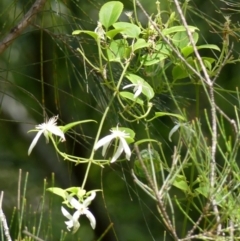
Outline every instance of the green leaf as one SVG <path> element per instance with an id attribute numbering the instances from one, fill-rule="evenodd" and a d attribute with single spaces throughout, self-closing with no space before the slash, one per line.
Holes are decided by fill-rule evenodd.
<path id="1" fill-rule="evenodd" d="M 113 29 L 108 31 L 104 34 L 108 37 L 108 38 L 113 39 L 116 35 L 122 31 L 124 30 L 122 29 Z"/>
<path id="2" fill-rule="evenodd" d="M 184 119 L 186 118 L 181 115 L 172 113 L 164 112 L 155 112 L 155 117 L 168 116 L 172 116 L 177 118 L 181 120 L 186 120 Z"/>
<path id="3" fill-rule="evenodd" d="M 107 29 L 115 23 L 118 19 L 121 14 L 123 9 L 123 5 L 121 2 L 117 1 L 112 1 L 105 3 L 101 8 L 99 14 L 99 20 L 103 26 Z"/>
<path id="4" fill-rule="evenodd" d="M 144 165 L 146 168 L 148 175 L 152 176 L 153 171 L 154 173 L 154 174 L 160 171 L 161 168 L 159 159 L 160 160 L 158 152 L 153 149 L 144 149 L 140 151 L 140 155 L 142 162 L 143 160 Z M 141 161 L 136 158 L 136 159 L 134 162 L 134 173 L 139 176 L 142 177 L 146 177 L 145 171 L 141 163 Z"/>
<path id="5" fill-rule="evenodd" d="M 178 32 L 172 37 L 172 41 L 176 47 L 180 48 L 181 49 L 187 46 L 191 45 L 189 38 L 186 31 L 182 32 Z M 192 34 L 195 45 L 196 44 L 198 40 L 199 36 L 197 32 L 195 32 Z"/>
<path id="6" fill-rule="evenodd" d="M 173 27 L 172 27 L 162 30 L 162 34 L 165 35 L 169 35 L 173 33 L 179 32 L 186 31 L 186 28 L 183 26 L 175 26 Z M 189 31 L 193 33 L 194 32 L 197 30 L 199 30 L 197 27 L 193 26 L 188 26 L 188 29 L 191 30 Z"/>
<path id="7" fill-rule="evenodd" d="M 185 68 L 179 65 L 178 65 L 174 67 L 172 71 L 172 75 L 174 80 L 182 79 L 187 77 L 192 74 L 193 74 L 193 71 L 187 68 Z M 192 57 L 190 57 L 186 59 L 186 60 L 190 66 L 192 66 L 195 70 L 196 66 L 196 61 L 195 63 Z M 199 68 L 200 71 L 200 66 L 198 66 Z"/>
<path id="8" fill-rule="evenodd" d="M 197 49 L 209 49 L 216 50 L 220 52 L 221 51 L 219 47 L 217 45 L 211 44 L 207 44 L 203 45 L 197 46 Z"/>
<path id="9" fill-rule="evenodd" d="M 190 189 L 187 183 L 186 177 L 182 175 L 177 175 L 174 180 L 173 185 L 174 186 L 181 190 L 185 192 L 190 192 Z"/>
<path id="10" fill-rule="evenodd" d="M 69 187 L 71 188 L 67 188 L 66 191 L 70 192 L 72 195 L 76 195 L 79 199 L 82 199 L 83 197 L 86 193 L 87 192 L 83 189 L 79 187 Z"/>
<path id="11" fill-rule="evenodd" d="M 96 33 L 92 31 L 79 30 L 75 30 L 76 31 L 72 32 L 72 35 L 77 35 L 83 33 L 87 34 L 94 38 L 96 41 L 99 37 L 100 36 Z"/>
<path id="12" fill-rule="evenodd" d="M 134 94 L 130 92 L 122 91 L 119 93 L 121 97 L 125 98 L 137 103 L 142 106 L 144 105 L 143 99 L 142 101 L 140 98 L 134 98 Z"/>
<path id="13" fill-rule="evenodd" d="M 65 133 L 70 129 L 75 126 L 81 124 L 91 122 L 93 122 L 98 123 L 94 120 L 82 120 L 84 121 L 79 121 L 70 123 L 64 126 L 59 126 L 60 129 Z"/>
<path id="14" fill-rule="evenodd" d="M 110 44 L 109 48 L 107 50 L 108 60 L 110 61 L 121 62 L 122 59 L 125 59 L 129 57 L 130 51 L 127 40 L 123 39 L 119 39 L 117 40 L 113 40 Z"/>
<path id="15" fill-rule="evenodd" d="M 168 57 L 167 55 L 163 54 L 153 53 L 155 54 L 146 54 L 142 56 L 141 57 L 141 64 L 143 64 L 145 66 L 150 66 L 156 64 L 157 64 L 162 61 Z"/>
<path id="16" fill-rule="evenodd" d="M 121 34 L 128 38 L 138 38 L 139 34 L 141 33 L 141 29 L 136 25 L 131 23 L 125 22 L 117 22 L 113 24 L 113 27 L 116 29 L 124 29 L 121 32 Z"/>
<path id="17" fill-rule="evenodd" d="M 48 188 L 47 191 L 49 191 L 57 195 L 62 197 L 64 200 L 66 197 L 66 191 L 63 189 L 55 187 L 51 187 L 53 188 Z"/>
<path id="18" fill-rule="evenodd" d="M 149 47 L 150 44 L 145 41 L 147 40 L 143 39 L 140 38 L 138 39 L 137 40 L 133 46 L 133 51 L 137 51 L 136 50 L 144 48 Z"/>
<path id="19" fill-rule="evenodd" d="M 132 84 L 137 84 L 135 85 L 141 84 L 142 86 L 142 94 L 144 94 L 147 98 L 149 100 L 153 98 L 155 94 L 152 87 L 143 79 L 140 76 L 128 73 L 126 76 L 126 78 L 130 80 Z"/>

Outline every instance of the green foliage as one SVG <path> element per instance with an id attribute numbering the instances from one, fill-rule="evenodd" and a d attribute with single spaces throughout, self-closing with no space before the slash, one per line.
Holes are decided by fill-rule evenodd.
<path id="1" fill-rule="evenodd" d="M 67 124 L 50 123 L 46 121 L 30 132 L 37 132 L 34 146 L 42 134 L 51 141 L 58 158 L 73 164 L 82 166 L 79 186 L 75 185 L 64 189 L 60 187 L 48 187 L 48 191 L 62 198 L 62 204 L 58 201 L 56 205 L 60 214 L 60 206 L 66 205 L 70 212 L 62 208 L 62 219 L 57 229 L 62 229 L 64 225 L 76 235 L 83 231 L 82 237 L 101 240 L 113 229 L 116 239 L 127 240 L 128 232 L 117 232 L 119 227 L 126 226 L 133 230 L 139 230 L 140 239 L 135 232 L 133 238 L 137 240 L 148 240 L 149 236 L 142 236 L 142 223 L 138 223 L 139 217 L 144 217 L 144 225 L 150 232 L 151 239 L 172 240 L 239 240 L 239 234 L 239 186 L 239 106 L 240 100 L 238 90 L 228 90 L 218 82 L 224 66 L 228 64 L 239 64 L 239 59 L 230 47 L 235 34 L 229 17 L 225 17 L 225 24 L 220 28 L 222 41 L 205 40 L 205 28 L 191 19 L 195 15 L 204 19 L 208 25 L 215 28 L 219 27 L 211 17 L 199 12 L 193 2 L 185 1 L 179 6 L 179 0 L 161 2 L 156 1 L 153 12 L 149 16 L 138 1 L 133 1 L 133 13 L 126 12 L 128 19 L 124 20 L 123 14 L 126 7 L 120 1 L 111 1 L 104 4 L 98 10 L 98 18 L 85 27 L 78 24 L 71 25 L 71 30 L 64 29 L 62 35 L 74 30 L 69 41 L 59 36 L 48 27 L 39 27 L 42 36 L 43 32 L 51 36 L 60 53 L 54 52 L 53 61 L 53 69 L 62 59 L 66 62 L 52 72 L 59 76 L 53 80 L 54 84 L 45 83 L 46 79 L 43 74 L 46 60 L 40 59 L 41 78 L 40 79 L 42 96 L 35 97 L 30 89 L 28 93 L 43 110 L 44 117 L 53 112 L 47 107 L 52 100 L 63 103 L 56 108 L 61 114 L 65 113 Z M 24 193 L 21 206 L 17 211 L 17 230 L 14 236 L 18 240 L 30 239 L 32 234 L 21 235 L 24 225 L 33 230 L 34 238 L 44 234 L 47 240 L 51 235 L 43 225 L 43 212 L 44 200 L 41 205 L 41 213 L 37 222 L 26 222 L 25 212 Z M 108 224 L 98 237 L 93 237 L 94 229 L 100 218 L 95 215 L 94 205 L 102 197 L 105 205 L 99 209 L 109 217 Z M 134 209 L 137 205 L 140 209 L 132 211 L 130 224 L 121 222 L 119 217 L 131 213 L 125 204 L 133 199 Z M 50 87 L 55 91 L 51 101 L 46 101 L 45 88 Z M 79 219 L 84 214 L 90 222 L 80 226 Z M 77 150 L 79 142 L 86 144 L 86 153 Z M 146 16 L 146 23 L 140 23 L 139 10 Z M 164 231 L 163 237 L 159 236 L 159 224 Z M 70 169 L 66 168 L 64 178 L 68 179 Z M 71 21 L 67 19 L 66 26 L 77 18 L 72 15 Z M 124 196 L 124 191 L 127 187 L 129 197 Z M 233 2 L 226 2 L 227 6 L 232 6 Z M 3 226 L 1 236 L 5 239 Z M 183 95 L 182 101 L 178 100 L 179 95 Z M 64 93 L 63 97 L 58 97 L 58 93 Z M 47 185 L 44 185 L 44 199 Z M 190 101 L 189 105 L 185 106 L 185 101 Z M 171 102 L 163 97 L 167 95 Z M 28 108 L 37 110 L 37 106 Z M 44 159 L 53 159 L 50 155 Z M 113 175 L 119 175 L 117 181 Z M 13 58 L 8 58 L 9 65 Z M 65 240 L 63 233 L 60 240 Z M 71 56 L 78 57 L 74 61 Z M 139 203 L 135 204 L 135 196 Z M 31 74 L 25 74 L 33 79 Z M 26 91 L 27 85 L 22 88 Z M 68 89 L 65 82 L 69 83 Z"/>

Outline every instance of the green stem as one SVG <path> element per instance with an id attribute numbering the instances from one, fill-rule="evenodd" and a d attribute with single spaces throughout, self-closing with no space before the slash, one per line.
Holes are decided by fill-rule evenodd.
<path id="1" fill-rule="evenodd" d="M 114 93 L 108 104 L 107 108 L 106 108 L 101 120 L 96 137 L 94 142 L 93 147 L 89 160 L 87 168 L 85 174 L 83 182 L 81 188 L 84 189 L 86 182 L 90 169 L 94 156 L 95 152 L 94 147 L 99 139 L 101 131 L 102 131 L 103 125 L 105 121 L 109 110 L 112 103 L 119 91 L 120 86 L 124 76 L 129 66 L 130 62 L 131 61 L 128 61 L 125 66 L 119 79 L 118 84 Z"/>

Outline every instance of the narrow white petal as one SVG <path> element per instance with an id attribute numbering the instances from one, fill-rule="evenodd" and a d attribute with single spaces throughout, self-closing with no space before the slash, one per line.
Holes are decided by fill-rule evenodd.
<path id="1" fill-rule="evenodd" d="M 45 130 L 40 130 L 36 135 L 31 144 L 28 150 L 28 155 L 30 155 L 31 154 L 32 150 L 35 146 L 38 140 L 44 131 Z"/>
<path id="2" fill-rule="evenodd" d="M 89 205 L 91 202 L 95 197 L 96 196 L 96 192 L 91 192 L 91 195 L 88 197 L 83 201 L 83 205 L 86 207 L 89 206 Z"/>
<path id="3" fill-rule="evenodd" d="M 140 85 L 142 84 L 138 85 L 136 90 L 134 91 L 136 91 L 134 95 L 134 98 L 136 98 L 141 94 L 142 90 L 142 85 Z"/>
<path id="4" fill-rule="evenodd" d="M 65 137 L 63 132 L 58 126 L 52 125 L 53 126 L 48 126 L 47 130 L 55 135 L 60 136 L 62 140 L 66 141 L 65 140 Z"/>
<path id="5" fill-rule="evenodd" d="M 123 146 L 121 141 L 120 140 L 119 145 L 116 152 L 112 158 L 111 163 L 115 162 L 121 154 L 123 150 Z"/>
<path id="6" fill-rule="evenodd" d="M 82 204 L 76 199 L 69 195 L 67 198 L 72 207 L 78 210 L 82 207 Z"/>
<path id="7" fill-rule="evenodd" d="M 176 124 L 171 130 L 169 134 L 169 137 L 168 138 L 170 142 L 172 141 L 171 138 L 172 135 L 179 129 L 180 125 L 181 124 Z"/>
<path id="8" fill-rule="evenodd" d="M 129 160 L 130 160 L 131 155 L 131 151 L 127 142 L 123 137 L 120 137 L 120 142 L 122 143 L 124 151 L 126 155 L 126 159 Z"/>
<path id="9" fill-rule="evenodd" d="M 61 207 L 61 210 L 64 216 L 68 218 L 70 221 L 72 219 L 72 215 L 63 207 Z"/>
<path id="10" fill-rule="evenodd" d="M 90 222 L 90 226 L 91 224 L 92 229 L 95 229 L 96 225 L 96 220 L 93 214 L 88 210 L 87 211 L 86 209 L 85 214 L 89 220 Z"/>
<path id="11" fill-rule="evenodd" d="M 135 84 L 129 84 L 125 86 L 122 88 L 124 89 L 135 86 Z"/>
<path id="12" fill-rule="evenodd" d="M 102 151 L 102 155 L 104 158 L 107 148 L 109 147 L 110 143 L 111 142 L 107 143 L 103 146 Z"/>
<path id="13" fill-rule="evenodd" d="M 94 150 L 96 150 L 100 147 L 110 143 L 112 140 L 113 139 L 115 138 L 115 135 L 111 134 L 109 135 L 108 135 L 99 140 L 96 144 L 94 148 Z"/>
<path id="14" fill-rule="evenodd" d="M 73 233 L 77 232 L 78 228 L 79 230 L 80 224 L 78 221 L 74 223 L 73 229 L 72 233 Z"/>
<path id="15" fill-rule="evenodd" d="M 81 211 L 77 210 L 78 211 L 75 211 L 72 217 L 72 218 L 74 222 L 78 221 L 79 218 L 81 214 Z"/>

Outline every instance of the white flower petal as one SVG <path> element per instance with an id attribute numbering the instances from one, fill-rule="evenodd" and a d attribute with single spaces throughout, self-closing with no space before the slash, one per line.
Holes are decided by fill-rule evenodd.
<path id="1" fill-rule="evenodd" d="M 120 140 L 118 148 L 117 149 L 117 150 L 112 158 L 111 163 L 115 162 L 121 154 L 124 149 L 121 141 Z"/>
<path id="2" fill-rule="evenodd" d="M 60 136 L 63 141 L 65 141 L 65 137 L 63 131 L 57 126 L 51 125 L 53 126 L 48 126 L 47 129 L 48 131 L 55 135 Z"/>
<path id="3" fill-rule="evenodd" d="M 38 140 L 44 131 L 45 130 L 42 130 L 38 132 L 32 142 L 28 150 L 28 155 L 30 155 L 32 151 L 32 150 L 35 146 Z"/>
<path id="4" fill-rule="evenodd" d="M 136 84 L 129 84 L 125 86 L 122 88 L 124 89 L 136 86 Z"/>
<path id="5" fill-rule="evenodd" d="M 88 197 L 83 201 L 83 205 L 86 207 L 89 206 L 89 205 L 91 202 L 96 196 L 96 192 L 91 192 L 91 195 Z"/>
<path id="6" fill-rule="evenodd" d="M 96 144 L 94 148 L 94 150 L 96 150 L 100 147 L 103 146 L 102 152 L 102 156 L 105 156 L 106 151 L 112 140 L 113 138 L 114 140 L 115 136 L 112 132 L 112 134 L 106 136 L 99 140 Z"/>
<path id="7" fill-rule="evenodd" d="M 90 222 L 90 226 L 91 224 L 92 229 L 95 229 L 96 225 L 96 220 L 93 214 L 88 210 L 87 211 L 86 209 L 85 214 L 89 220 Z"/>
<path id="8" fill-rule="evenodd" d="M 136 98 L 141 94 L 142 90 L 142 84 L 140 84 L 134 88 L 134 93 L 135 91 L 134 98 Z M 137 87 L 137 88 L 136 89 L 136 87 Z"/>
<path id="9" fill-rule="evenodd" d="M 171 143 L 171 140 L 172 142 L 171 137 L 180 127 L 182 125 L 178 123 L 178 124 L 175 125 L 171 130 L 169 134 L 169 137 L 168 138 Z"/>
<path id="10" fill-rule="evenodd" d="M 124 151 L 126 155 L 126 159 L 129 160 L 130 160 L 131 155 L 131 151 L 127 142 L 123 137 L 120 137 L 120 140 L 123 146 Z"/>
<path id="11" fill-rule="evenodd" d="M 80 222 L 79 224 L 78 220 L 80 216 L 80 212 L 78 211 L 75 212 L 73 216 L 63 207 L 61 207 L 61 210 L 64 216 L 69 219 L 69 221 L 65 221 L 66 226 L 67 224 L 67 228 L 70 232 L 71 228 L 73 228 L 73 233 L 74 233 L 79 229 L 80 225 Z"/>
<path id="12" fill-rule="evenodd" d="M 72 217 L 70 213 L 63 207 L 61 207 L 61 212 L 62 210 L 63 215 L 69 219 L 73 218 Z"/>
<path id="13" fill-rule="evenodd" d="M 72 207 L 76 209 L 81 209 L 82 205 L 78 200 L 69 195 L 67 198 Z"/>

